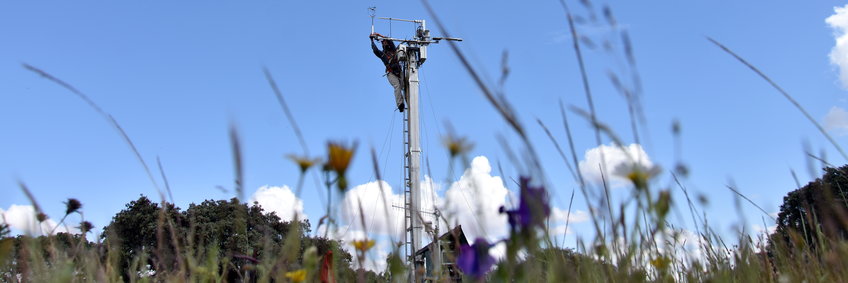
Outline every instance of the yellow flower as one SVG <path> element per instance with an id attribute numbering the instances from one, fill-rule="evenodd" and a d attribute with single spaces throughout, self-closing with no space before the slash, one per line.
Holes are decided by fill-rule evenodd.
<path id="1" fill-rule="evenodd" d="M 300 167 L 301 173 L 305 172 L 310 168 L 321 161 L 320 158 L 311 159 L 307 157 L 303 156 L 297 156 L 293 154 L 288 154 L 287 158 L 293 161 Z"/>
<path id="2" fill-rule="evenodd" d="M 344 175 L 346 171 L 354 153 L 355 143 L 354 146 L 348 147 L 339 143 L 334 142 L 330 142 L 328 145 L 328 158 L 327 165 L 330 169 L 334 171 L 340 176 Z"/>
<path id="3" fill-rule="evenodd" d="M 658 269 L 662 270 L 668 268 L 670 261 L 671 260 L 665 257 L 658 257 L 658 258 L 651 260 L 650 263 L 652 265 Z"/>
<path id="4" fill-rule="evenodd" d="M 325 170 L 331 170 L 337 173 L 337 186 L 340 191 L 344 191 L 347 187 L 347 182 L 345 173 L 349 165 L 355 150 L 356 143 L 349 147 L 341 144 L 341 143 L 330 142 L 328 145 L 328 160 L 324 167 Z"/>
<path id="5" fill-rule="evenodd" d="M 615 168 L 614 173 L 616 175 L 624 177 L 630 181 L 639 190 L 647 189 L 650 180 L 658 175 L 661 171 L 660 166 L 653 166 L 634 163 L 624 163 Z"/>
<path id="6" fill-rule="evenodd" d="M 372 248 L 375 244 L 375 240 L 354 240 L 353 243 L 355 249 L 360 251 L 365 252 Z"/>
<path id="7" fill-rule="evenodd" d="M 305 281 L 307 273 L 308 272 L 304 269 L 300 269 L 298 270 L 285 273 L 285 277 L 289 279 L 293 282 L 301 282 Z"/>
<path id="8" fill-rule="evenodd" d="M 444 143 L 449 151 L 451 157 L 455 157 L 458 155 L 464 154 L 468 152 L 472 149 L 474 145 L 467 141 L 466 137 L 456 137 L 452 135 L 446 137 Z"/>

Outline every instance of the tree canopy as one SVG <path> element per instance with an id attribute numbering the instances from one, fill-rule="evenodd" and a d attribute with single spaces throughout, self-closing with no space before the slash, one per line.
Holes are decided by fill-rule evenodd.
<path id="1" fill-rule="evenodd" d="M 793 243 L 793 234 L 814 248 L 823 238 L 830 239 L 846 239 L 848 228 L 848 164 L 838 168 L 829 167 L 824 169 L 824 175 L 800 188 L 788 193 L 785 197 L 778 216 L 777 223 L 776 236 L 785 243 Z"/>

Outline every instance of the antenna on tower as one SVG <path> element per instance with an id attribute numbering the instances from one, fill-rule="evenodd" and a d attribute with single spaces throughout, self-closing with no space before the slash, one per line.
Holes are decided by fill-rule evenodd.
<path id="1" fill-rule="evenodd" d="M 375 31 L 374 26 L 374 19 L 376 15 L 376 7 L 374 6 L 368 8 L 371 19 L 371 34 L 374 34 Z"/>

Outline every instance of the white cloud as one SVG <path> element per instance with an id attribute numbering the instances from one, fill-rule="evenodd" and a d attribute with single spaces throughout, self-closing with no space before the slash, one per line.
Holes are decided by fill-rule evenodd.
<path id="1" fill-rule="evenodd" d="M 4 222 L 9 225 L 13 232 L 16 232 L 28 235 L 37 236 L 48 234 L 51 230 L 55 233 L 63 232 L 78 234 L 79 230 L 71 225 L 64 225 L 57 227 L 57 222 L 52 219 L 48 219 L 40 223 L 39 224 L 36 218 L 36 212 L 33 206 L 29 205 L 17 205 L 13 204 L 8 209 L 4 211 L 0 208 L 0 213 Z"/>
<path id="2" fill-rule="evenodd" d="M 341 220 L 353 229 L 381 235 L 387 235 L 400 240 L 404 227 L 402 208 L 404 204 L 403 195 L 393 193 L 393 188 L 386 182 L 381 180 L 359 185 L 347 191 L 341 203 L 340 210 Z M 435 210 L 436 205 L 443 202 L 438 193 L 440 186 L 427 176 L 421 181 L 420 203 L 421 210 L 425 212 L 421 215 L 425 221 L 433 222 L 434 218 L 432 214 Z M 363 208 L 360 214 L 360 199 Z"/>
<path id="3" fill-rule="evenodd" d="M 566 210 L 556 207 L 552 207 L 550 218 L 550 226 L 549 230 L 551 236 L 564 235 L 574 233 L 574 224 L 580 223 L 588 221 L 590 216 L 586 211 L 580 210 L 575 210 L 570 213 Z M 567 222 L 568 227 L 565 226 Z"/>
<path id="4" fill-rule="evenodd" d="M 506 235 L 508 231 L 508 224 L 506 216 L 498 212 L 499 208 L 506 205 L 508 190 L 504 185 L 501 177 L 491 175 L 491 167 L 488 160 L 485 156 L 478 156 L 471 161 L 471 168 L 467 169 L 458 181 L 454 182 L 444 194 L 444 201 L 440 206 L 443 213 L 450 223 L 450 227 L 460 224 L 471 242 L 475 237 L 484 237 L 491 241 L 495 240 Z"/>
<path id="5" fill-rule="evenodd" d="M 303 212 L 303 203 L 301 199 L 297 198 L 288 186 L 281 186 L 283 187 L 265 185 L 259 188 L 250 198 L 250 203 L 256 202 L 266 211 L 273 212 L 284 221 L 292 221 L 295 215 L 297 215 L 299 219 L 305 219 L 308 217 Z"/>
<path id="6" fill-rule="evenodd" d="M 392 206 L 403 206 L 403 199 L 402 195 L 392 193 L 392 188 L 387 182 L 380 180 L 356 186 L 345 193 L 345 196 L 341 203 L 340 210 L 340 216 L 342 221 L 351 227 L 351 229 L 358 231 L 364 231 L 380 235 L 388 235 L 398 239 L 402 236 L 403 226 L 403 215 L 401 210 Z"/>
<path id="7" fill-rule="evenodd" d="M 824 119 L 824 126 L 827 130 L 832 131 L 840 135 L 844 135 L 848 134 L 848 111 L 840 107 L 834 106 L 829 111 L 826 115 Z"/>
<path id="8" fill-rule="evenodd" d="M 566 210 L 561 209 L 557 207 L 553 207 L 550 218 L 552 222 L 560 222 L 564 223 L 567 222 L 570 224 L 585 222 L 589 220 L 589 215 L 586 211 L 578 210 L 573 211 L 570 213 Z"/>
<path id="9" fill-rule="evenodd" d="M 825 21 L 834 31 L 834 35 L 836 42 L 829 55 L 831 64 L 836 65 L 839 69 L 839 77 L 843 87 L 848 88 L 848 5 L 841 7 L 834 7 L 834 14 L 828 17 Z"/>
<path id="10" fill-rule="evenodd" d="M 574 228 L 569 222 L 569 226 L 561 225 L 554 226 L 550 227 L 550 236 L 560 236 L 568 234 L 572 234 L 574 232 Z"/>
<path id="11" fill-rule="evenodd" d="M 589 183 L 602 184 L 604 177 L 610 187 L 619 187 L 625 185 L 627 181 L 624 177 L 616 174 L 611 174 L 618 168 L 628 166 L 632 167 L 636 166 L 649 169 L 655 168 L 652 162 L 647 154 L 639 144 L 631 144 L 627 146 L 620 147 L 612 145 L 603 145 L 587 150 L 584 155 L 584 159 L 579 162 L 579 170 L 584 179 Z M 605 161 L 606 166 L 601 166 L 601 160 Z M 603 168 L 603 176 L 602 174 L 601 168 Z"/>
<path id="12" fill-rule="evenodd" d="M 437 208 L 450 223 L 440 222 L 440 234 L 457 225 L 462 225 L 469 241 L 473 242 L 475 237 L 484 237 L 491 241 L 499 239 L 507 234 L 507 225 L 506 217 L 498 212 L 499 207 L 506 204 L 506 198 L 509 192 L 504 186 L 500 177 L 491 176 L 491 167 L 486 157 L 480 156 L 473 159 L 471 167 L 441 195 L 441 186 L 426 176 L 421 184 L 421 211 L 432 212 Z M 364 264 L 364 268 L 375 271 L 385 270 L 385 258 L 392 249 L 392 241 L 399 241 L 403 236 L 404 225 L 402 210 L 393 206 L 403 206 L 403 194 L 394 194 L 390 185 L 384 181 L 376 181 L 352 187 L 345 195 L 340 206 L 340 219 L 345 225 L 328 234 L 332 238 L 346 241 L 345 249 L 352 254 L 356 254 L 349 242 L 367 237 L 378 240 L 377 246 L 371 250 Z M 489 252 L 498 259 L 505 255 L 505 248 L 496 246 Z M 429 213 L 422 213 L 423 221 L 433 223 L 434 217 Z M 323 233 L 324 228 L 318 228 L 319 233 Z M 362 204 L 362 213 L 360 213 L 360 199 Z"/>

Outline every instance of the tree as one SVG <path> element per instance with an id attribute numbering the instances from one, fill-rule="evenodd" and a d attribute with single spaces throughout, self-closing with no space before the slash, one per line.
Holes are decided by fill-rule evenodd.
<path id="1" fill-rule="evenodd" d="M 142 256 L 149 258 L 145 264 L 162 269 L 167 269 L 176 264 L 176 250 L 185 237 L 185 232 L 182 228 L 185 224 L 184 218 L 178 207 L 163 201 L 164 212 L 158 204 L 151 201 L 143 195 L 138 199 L 126 204 L 126 208 L 115 215 L 109 225 L 105 226 L 101 237 L 110 248 L 119 252 L 119 261 L 121 268 L 125 272 L 124 276 L 129 276 L 130 268 L 133 259 Z M 171 239 L 177 239 L 176 243 Z"/>
<path id="2" fill-rule="evenodd" d="M 848 224 L 848 164 L 838 168 L 824 168 L 824 175 L 802 187 L 787 194 L 781 206 L 777 221 L 777 230 L 771 241 L 780 241 L 787 244 L 792 243 L 792 235 L 798 235 L 810 247 L 815 248 L 821 240 L 829 239 L 834 240 L 848 238 Z"/>
<path id="3" fill-rule="evenodd" d="M 0 239 L 5 238 L 8 236 L 9 236 L 10 232 L 9 226 L 5 223 L 0 223 Z"/>
<path id="4" fill-rule="evenodd" d="M 116 214 L 101 236 L 111 249 L 118 250 L 121 269 L 126 277 L 141 268 L 150 268 L 158 274 L 176 271 L 179 264 L 183 264 L 181 257 L 213 258 L 218 267 L 229 281 L 240 281 L 243 271 L 260 262 L 265 257 L 272 258 L 284 252 L 293 255 L 293 261 L 280 263 L 290 268 L 300 263 L 304 250 L 309 246 L 315 245 L 320 253 L 333 249 L 346 266 L 349 265 L 351 255 L 345 252 L 339 253 L 341 242 L 319 238 L 312 239 L 306 236 L 311 230 L 309 220 L 304 220 L 295 225 L 282 220 L 272 212 L 266 212 L 256 202 L 251 207 L 235 198 L 228 200 L 207 200 L 199 204 L 190 204 L 189 208 L 183 212 L 172 204 L 165 202 L 158 204 L 151 201 L 144 195 L 140 198 L 127 204 L 125 209 Z M 293 250 L 281 251 L 290 232 L 297 233 L 292 235 L 296 243 Z M 143 263 L 133 266 L 133 260 L 145 259 Z"/>

